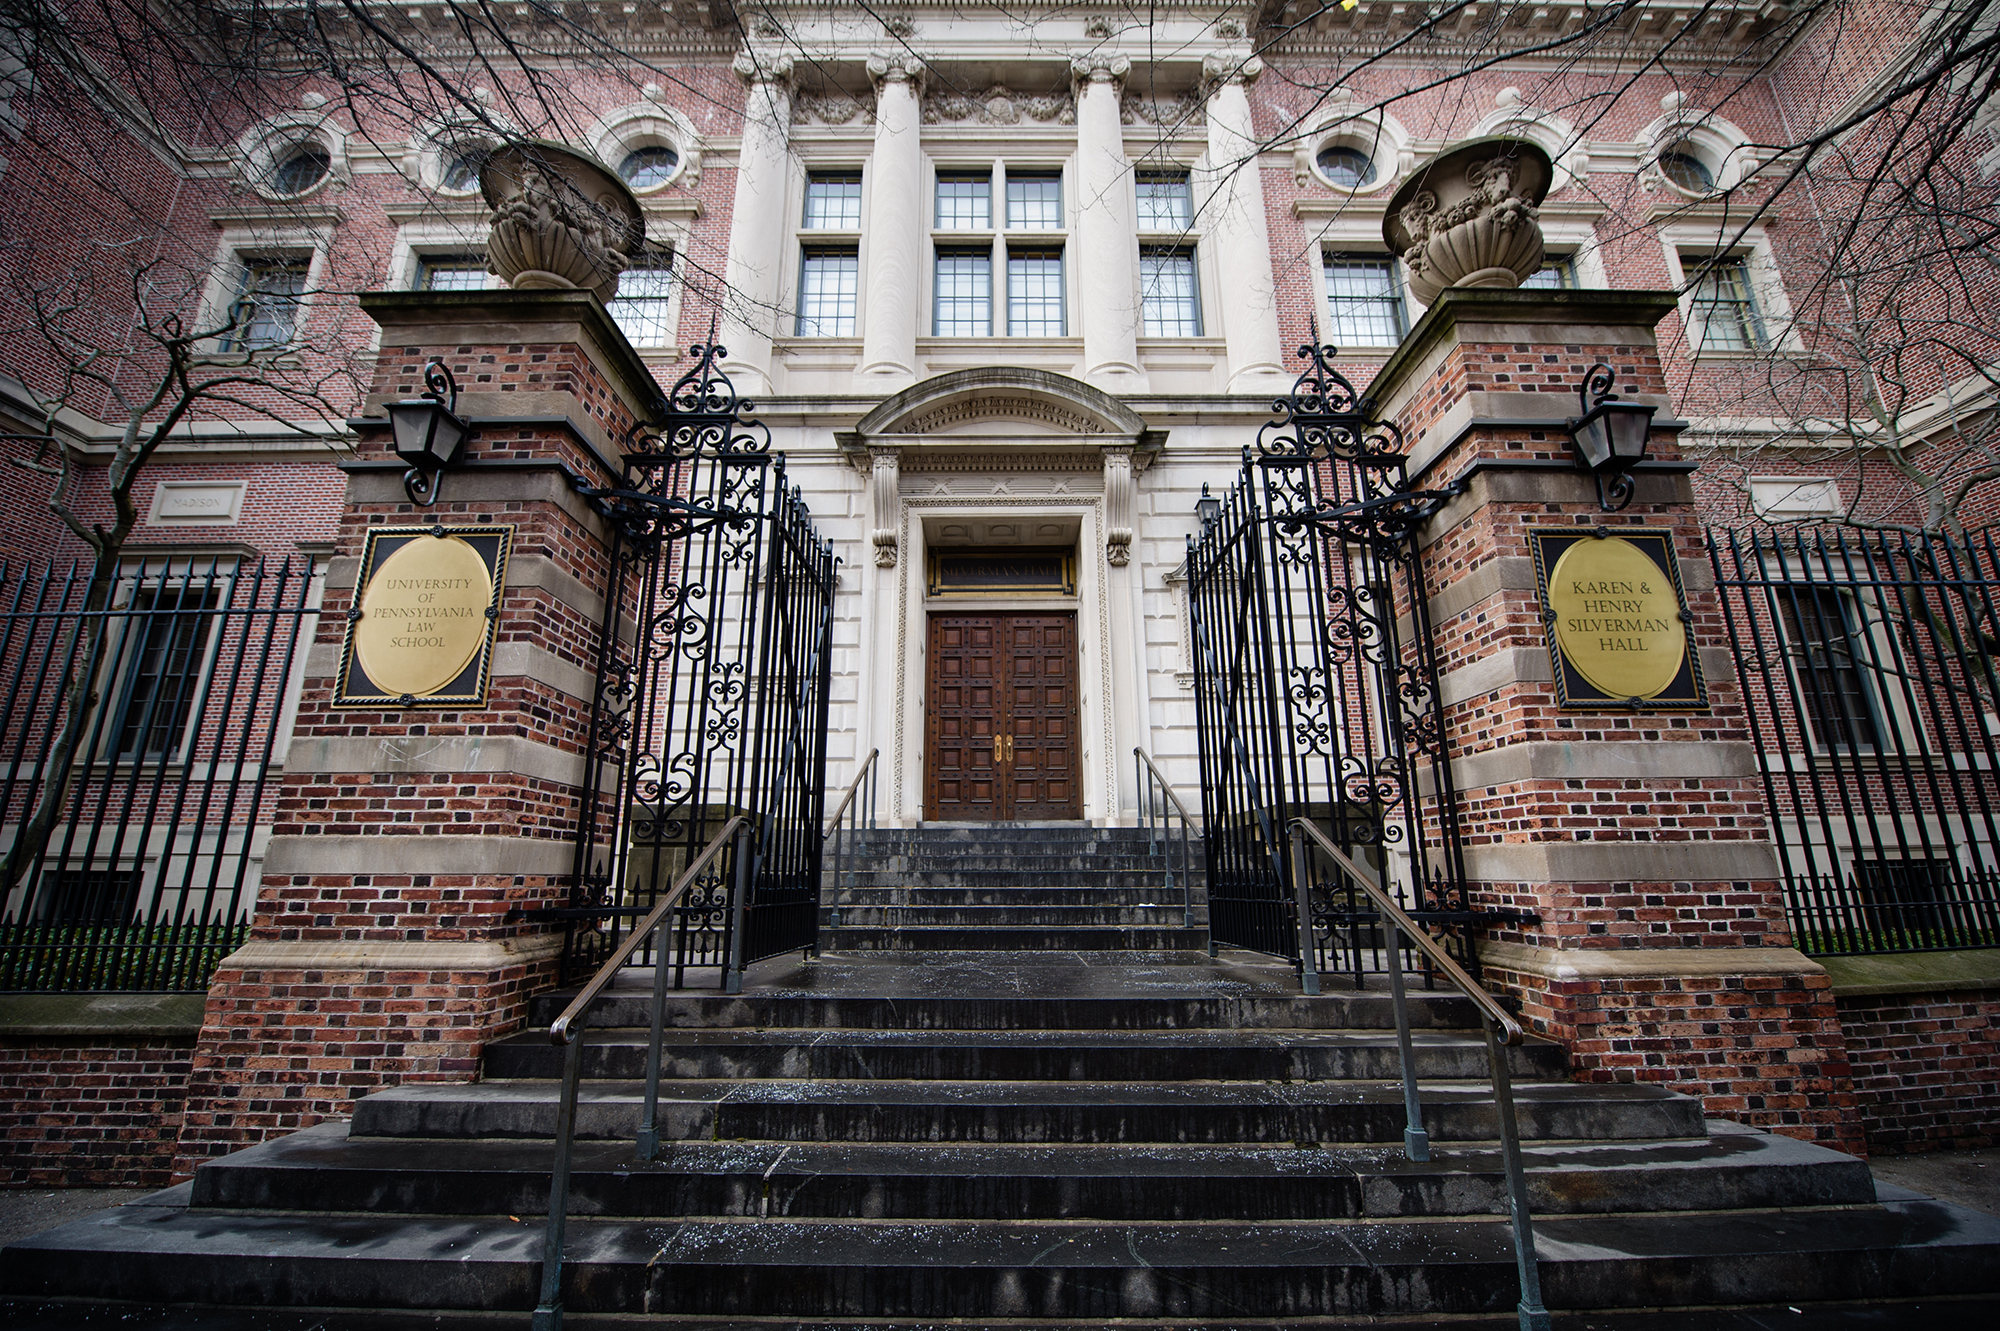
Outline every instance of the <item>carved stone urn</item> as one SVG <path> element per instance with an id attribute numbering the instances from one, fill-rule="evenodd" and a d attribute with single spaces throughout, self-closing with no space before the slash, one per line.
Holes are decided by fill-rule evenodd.
<path id="1" fill-rule="evenodd" d="M 1553 181 L 1553 166 L 1546 152 L 1532 141 L 1506 136 L 1488 136 L 1453 145 L 1418 169 L 1397 191 L 1387 207 L 1383 230 L 1386 243 L 1405 260 L 1411 293 L 1427 305 L 1451 287 L 1516 287 L 1543 266 L 1545 255 L 1538 210 Z"/>
<path id="2" fill-rule="evenodd" d="M 639 202 L 624 182 L 595 159 L 552 141 L 530 140 L 504 145 L 491 153 L 480 168 L 481 190 L 493 213 L 488 249 L 489 268 L 512 287 L 524 289 L 586 289 L 608 303 L 616 293 L 619 275 L 644 245 L 645 225 Z"/>

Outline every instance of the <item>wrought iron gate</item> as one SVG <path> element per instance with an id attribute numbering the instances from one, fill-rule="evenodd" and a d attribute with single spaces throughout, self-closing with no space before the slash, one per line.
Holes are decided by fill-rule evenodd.
<path id="1" fill-rule="evenodd" d="M 835 563 L 797 490 L 786 486 L 785 461 L 716 363 L 726 351 L 713 343 L 691 348 L 699 363 L 675 384 L 656 420 L 633 431 L 618 488 L 584 491 L 613 527 L 613 542 L 573 873 L 565 963 L 570 972 L 591 968 L 615 944 L 626 921 L 644 914 L 729 817 L 748 813 L 755 829 L 695 885 L 659 948 L 634 959 L 670 967 L 678 988 L 691 968 L 720 967 L 723 985 L 735 990 L 745 963 L 816 944 Z"/>
<path id="2" fill-rule="evenodd" d="M 1202 530 L 1187 546 L 1211 930 L 1217 941 L 1302 960 L 1301 900 L 1310 930 L 1313 971 L 1348 971 L 1357 978 L 1384 965 L 1373 909 L 1343 880 L 1296 883 L 1285 847 L 1287 820 L 1308 817 L 1353 856 L 1384 873 L 1414 917 L 1456 931 L 1478 918 L 1462 900 L 1463 866 L 1432 636 L 1422 584 L 1415 530 L 1452 492 L 1411 490 L 1398 428 L 1372 418 L 1372 405 L 1329 365 L 1334 349 L 1308 345 L 1299 353 L 1310 362 L 1244 459 L 1241 475 L 1224 500 L 1205 499 Z"/>

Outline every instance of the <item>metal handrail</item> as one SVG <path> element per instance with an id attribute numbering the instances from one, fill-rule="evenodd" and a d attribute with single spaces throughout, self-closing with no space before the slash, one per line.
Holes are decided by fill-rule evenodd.
<path id="1" fill-rule="evenodd" d="M 1387 929 L 1388 972 L 1397 1027 L 1403 1096 L 1406 1109 L 1405 1152 L 1412 1161 L 1429 1160 L 1429 1140 L 1422 1123 L 1405 989 L 1395 934 L 1400 932 L 1478 1011 L 1488 1052 L 1519 1276 L 1520 1298 L 1517 1309 L 1521 1331 L 1550 1331 L 1550 1316 L 1543 1303 L 1506 1048 L 1523 1044 L 1526 1034 L 1518 1022 L 1390 897 L 1376 873 L 1355 861 L 1308 819 L 1291 819 L 1294 885 L 1297 896 L 1303 975 L 1311 975 L 1313 938 L 1309 906 L 1310 875 L 1306 851 L 1308 841 L 1340 866 L 1374 903 Z"/>
<path id="2" fill-rule="evenodd" d="M 838 828 L 841 819 L 861 788 L 864 778 L 868 778 L 879 755 L 879 747 L 870 751 L 827 822 L 822 839 L 830 838 Z"/>
<path id="3" fill-rule="evenodd" d="M 1152 791 L 1157 786 L 1172 806 L 1172 813 L 1179 818 L 1180 868 L 1179 878 L 1183 899 L 1183 928 L 1194 928 L 1194 911 L 1192 893 L 1192 860 L 1189 846 L 1192 817 L 1172 789 L 1164 775 L 1143 748 L 1135 746 L 1135 786 L 1140 805 L 1140 813 L 1148 832 L 1148 854 L 1154 853 L 1160 837 L 1158 830 L 1166 815 L 1155 818 Z M 1171 854 L 1168 859 L 1169 889 L 1174 885 Z M 1215 942 L 1211 935 L 1208 954 L 1215 955 Z"/>
<path id="4" fill-rule="evenodd" d="M 562 1319 L 561 1276 L 575 1119 L 588 1010 L 644 940 L 648 939 L 733 838 L 737 844 L 735 900 L 747 889 L 750 817 L 739 814 L 729 819 L 642 920 L 628 934 L 550 1027 L 551 1044 L 567 1047 L 556 1129 L 556 1153 L 551 1179 L 539 1301 L 531 1321 L 531 1331 L 559 1331 Z M 650 1023 L 646 1099 L 636 1144 L 640 1160 L 653 1160 L 658 1150 L 657 1107 L 661 1067 L 667 966 L 656 955 Z"/>
<path id="5" fill-rule="evenodd" d="M 840 895 L 845 883 L 845 874 L 850 851 L 848 837 L 839 835 L 843 830 L 851 832 L 872 831 L 875 826 L 875 766 L 880 749 L 871 749 L 840 801 L 823 834 L 823 841 L 833 840 L 833 876 L 834 892 L 827 919 L 829 928 L 840 928 Z M 866 795 L 857 799 L 865 784 Z"/>

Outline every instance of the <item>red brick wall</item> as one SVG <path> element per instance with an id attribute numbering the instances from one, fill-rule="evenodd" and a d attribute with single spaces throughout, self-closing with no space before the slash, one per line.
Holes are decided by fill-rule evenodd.
<path id="1" fill-rule="evenodd" d="M 1855 1097 L 1871 1150 L 1882 1153 L 2000 1145 L 2000 989 L 1961 993 L 1860 996 L 1840 999 L 1837 1004 L 1851 1062 Z"/>
<path id="2" fill-rule="evenodd" d="M 68 1039 L 13 1039 L 0 1044 L 0 1185 L 164 1187 L 168 1184 L 183 1117 L 193 1044 L 192 1035 L 184 1038 L 144 1037 L 106 1045 L 79 1045 Z"/>

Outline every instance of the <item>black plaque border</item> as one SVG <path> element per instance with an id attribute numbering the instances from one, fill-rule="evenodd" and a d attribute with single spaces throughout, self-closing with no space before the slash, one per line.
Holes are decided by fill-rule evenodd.
<path id="1" fill-rule="evenodd" d="M 1650 528 L 1598 527 L 1531 528 L 1528 533 L 1533 554 L 1542 623 L 1557 691 L 1559 708 L 1564 710 L 1677 711 L 1707 711 L 1710 705 L 1671 531 Z M 1565 552 L 1578 542 L 1616 537 L 1632 542 L 1668 578 L 1674 590 L 1686 646 L 1681 672 L 1659 694 L 1649 698 L 1617 698 L 1596 688 L 1569 661 L 1552 629 L 1554 616 L 1548 585 L 1549 574 Z"/>
<path id="2" fill-rule="evenodd" d="M 344 632 L 341 658 L 331 707 L 342 709 L 458 709 L 483 707 L 487 700 L 492 655 L 495 643 L 514 525 L 464 526 L 431 525 L 426 527 L 372 528 L 367 534 Z M 359 607 L 366 589 L 385 559 L 414 540 L 453 537 L 465 539 L 482 558 L 494 588 L 482 644 L 467 668 L 441 690 L 427 695 L 391 694 L 375 686 L 354 655 L 354 630 L 361 617 Z"/>

